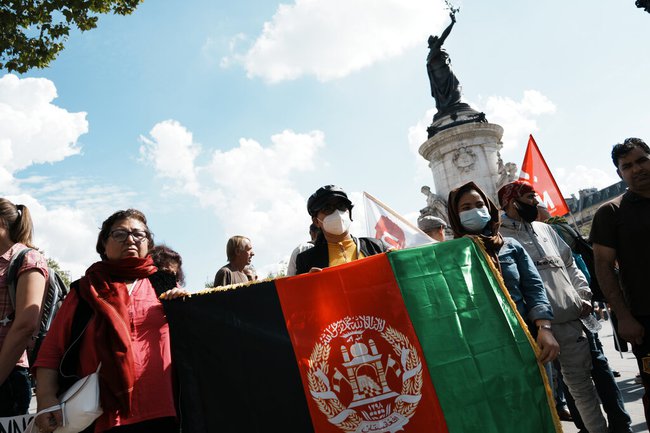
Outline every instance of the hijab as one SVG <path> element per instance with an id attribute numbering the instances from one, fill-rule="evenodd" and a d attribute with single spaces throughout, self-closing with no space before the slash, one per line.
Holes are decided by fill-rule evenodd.
<path id="1" fill-rule="evenodd" d="M 480 239 L 494 265 L 500 270 L 498 256 L 498 252 L 501 248 L 504 242 L 502 237 L 498 230 L 501 223 L 499 210 L 492 200 L 473 182 L 469 182 L 449 192 L 448 203 L 448 218 L 454 234 L 454 238 L 459 238 L 465 236 L 471 236 Z M 460 199 L 462 195 L 474 189 L 482 198 L 491 217 L 483 231 L 478 234 L 468 232 L 462 225 L 460 221 L 458 206 Z"/>

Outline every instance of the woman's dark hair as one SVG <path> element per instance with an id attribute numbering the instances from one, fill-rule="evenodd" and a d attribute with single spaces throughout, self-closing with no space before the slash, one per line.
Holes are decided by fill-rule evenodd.
<path id="1" fill-rule="evenodd" d="M 0 198 L 0 218 L 7 229 L 12 242 L 21 243 L 30 248 L 37 249 L 32 243 L 33 225 L 31 215 L 27 207 L 23 205 L 16 205 L 4 198 Z"/>
<path id="2" fill-rule="evenodd" d="M 154 248 L 153 235 L 148 228 L 147 224 L 147 220 L 145 216 L 141 211 L 135 209 L 119 210 L 113 214 L 102 223 L 102 226 L 97 239 L 96 250 L 99 254 L 102 260 L 107 260 L 107 256 L 105 254 L 105 244 L 108 239 L 112 227 L 118 222 L 127 219 L 134 219 L 143 223 L 145 227 L 147 235 L 149 251 Z"/>
<path id="3" fill-rule="evenodd" d="M 646 154 L 650 154 L 650 148 L 642 139 L 633 137 L 625 139 L 623 143 L 619 143 L 614 146 L 611 153 L 612 160 L 616 168 L 618 169 L 618 163 L 619 159 L 637 147 L 644 151 Z"/>
<path id="4" fill-rule="evenodd" d="M 162 244 L 157 246 L 150 250 L 150 254 L 156 266 L 160 269 L 166 268 L 171 264 L 176 264 L 178 269 L 176 273 L 176 280 L 181 286 L 185 286 L 185 277 L 182 268 L 182 258 L 180 254 L 166 245 Z"/>

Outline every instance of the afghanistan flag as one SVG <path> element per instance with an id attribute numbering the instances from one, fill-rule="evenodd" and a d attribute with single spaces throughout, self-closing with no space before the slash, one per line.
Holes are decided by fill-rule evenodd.
<path id="1" fill-rule="evenodd" d="M 259 432 L 355 432 L 448 432 L 452 433 L 491 432 L 508 433 L 561 431 L 543 370 L 536 360 L 533 343 L 502 284 L 479 245 L 467 238 L 369 257 L 321 272 L 197 294 L 185 299 L 164 302 L 171 331 L 173 358 L 179 381 L 181 419 L 184 433 Z"/>

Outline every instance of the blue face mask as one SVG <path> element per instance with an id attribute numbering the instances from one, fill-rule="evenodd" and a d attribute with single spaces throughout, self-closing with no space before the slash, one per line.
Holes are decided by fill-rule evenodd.
<path id="1" fill-rule="evenodd" d="M 460 223 L 468 232 L 473 233 L 480 233 L 491 219 L 491 217 L 486 207 L 481 207 L 479 208 L 475 208 L 465 211 L 459 213 Z"/>

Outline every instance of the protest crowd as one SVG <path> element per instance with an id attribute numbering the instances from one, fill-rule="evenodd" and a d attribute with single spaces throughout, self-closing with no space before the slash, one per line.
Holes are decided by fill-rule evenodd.
<path id="1" fill-rule="evenodd" d="M 483 247 L 489 267 L 501 278 L 516 310 L 526 324 L 536 347 L 537 360 L 546 371 L 560 420 L 572 420 L 583 433 L 631 433 L 631 420 L 600 342 L 595 309 L 615 318 L 619 339 L 631 343 L 637 359 L 641 381 L 646 391 L 643 399 L 646 422 L 650 426 L 650 292 L 645 271 L 650 262 L 650 147 L 640 139 L 630 138 L 614 146 L 611 155 L 617 172 L 629 188 L 623 195 L 601 206 L 594 218 L 588 242 L 564 218 L 550 217 L 532 184 L 520 179 L 500 187 L 496 204 L 474 181 L 458 186 L 448 196 L 448 222 L 430 215 L 419 218 L 417 226 L 435 242 L 447 242 L 445 233 L 453 233 L 453 238 L 471 237 Z M 134 209 L 116 211 L 103 222 L 95 246 L 100 259 L 88 268 L 84 276 L 73 282 L 58 311 L 44 312 L 52 270 L 32 241 L 33 224 L 28 207 L 0 198 L 0 418 L 27 414 L 34 384 L 38 408 L 33 431 L 52 432 L 65 423 L 59 401 L 62 392 L 80 379 L 99 371 L 99 397 L 103 411 L 85 431 L 104 432 L 178 432 L 180 427 L 170 334 L 162 300 L 186 297 L 181 256 L 168 246 L 155 244 L 144 213 Z M 310 240 L 298 244 L 290 256 L 287 276 L 312 273 L 390 251 L 393 247 L 373 237 L 355 237 L 350 231 L 354 207 L 346 192 L 336 185 L 318 187 L 305 204 L 312 223 L 308 231 Z M 251 262 L 254 255 L 252 239 L 234 235 L 226 244 L 227 263 L 216 271 L 214 287 L 246 284 L 258 279 Z M 44 315 L 56 314 L 46 336 L 34 351 L 34 340 Z M 26 250 L 19 268 L 9 272 L 15 255 Z"/>

